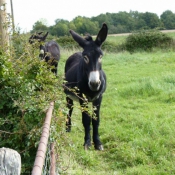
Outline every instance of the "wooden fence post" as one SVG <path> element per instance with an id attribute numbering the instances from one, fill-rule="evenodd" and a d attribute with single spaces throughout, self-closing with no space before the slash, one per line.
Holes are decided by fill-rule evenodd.
<path id="1" fill-rule="evenodd" d="M 7 30 L 8 27 L 7 24 L 6 8 L 6 0 L 0 0 L 0 45 L 1 47 L 8 46 L 9 42 L 9 38 Z"/>
<path id="2" fill-rule="evenodd" d="M 0 175 L 20 175 L 21 169 L 21 159 L 20 155 L 17 151 L 7 148 L 0 148 Z"/>

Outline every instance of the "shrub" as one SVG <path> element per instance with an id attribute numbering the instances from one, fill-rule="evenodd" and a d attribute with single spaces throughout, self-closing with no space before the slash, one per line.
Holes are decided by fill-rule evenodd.
<path id="1" fill-rule="evenodd" d="M 122 44 L 117 44 L 114 42 L 109 41 L 105 41 L 102 46 L 102 50 L 106 50 L 108 52 L 113 52 L 114 53 L 119 52 L 125 50 L 125 46 Z"/>
<path id="2" fill-rule="evenodd" d="M 132 53 L 133 52 L 140 50 L 148 51 L 152 51 L 153 48 L 166 48 L 171 47 L 171 46 L 173 43 L 173 39 L 165 34 L 155 30 L 152 30 L 148 31 L 139 31 L 138 33 L 134 33 L 130 35 L 126 38 L 126 42 L 125 44 L 126 50 Z"/>

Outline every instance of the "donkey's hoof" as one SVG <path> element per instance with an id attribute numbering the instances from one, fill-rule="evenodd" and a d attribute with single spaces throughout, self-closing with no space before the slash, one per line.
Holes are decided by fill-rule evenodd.
<path id="1" fill-rule="evenodd" d="M 71 128 L 70 127 L 66 127 L 66 132 L 71 132 Z"/>
<path id="2" fill-rule="evenodd" d="M 91 144 L 85 144 L 84 146 L 84 150 L 89 150 L 91 146 Z"/>
<path id="3" fill-rule="evenodd" d="M 103 145 L 95 145 L 94 148 L 95 146 L 95 150 L 103 151 L 104 150 Z"/>

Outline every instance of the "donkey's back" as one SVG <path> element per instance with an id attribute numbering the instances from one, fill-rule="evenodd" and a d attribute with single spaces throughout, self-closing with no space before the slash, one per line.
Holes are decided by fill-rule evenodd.
<path id="1" fill-rule="evenodd" d="M 60 59 L 60 50 L 58 44 L 54 41 L 48 41 L 50 42 L 46 42 L 45 46 L 46 52 L 50 53 L 53 58 L 55 58 L 55 60 L 59 61 Z"/>

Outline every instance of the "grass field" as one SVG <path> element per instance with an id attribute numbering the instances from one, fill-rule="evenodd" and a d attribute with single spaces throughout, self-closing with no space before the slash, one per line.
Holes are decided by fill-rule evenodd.
<path id="1" fill-rule="evenodd" d="M 104 95 L 101 110 L 101 115 L 100 134 L 101 140 L 104 146 L 104 152 L 95 151 L 93 147 L 88 151 L 84 151 L 83 147 L 84 133 L 83 127 L 81 121 L 81 114 L 78 108 L 79 104 L 75 103 L 75 108 L 73 112 L 72 119 L 73 124 L 71 133 L 64 133 L 62 139 L 63 143 L 61 148 L 59 157 L 61 174 L 80 175 L 166 175 L 175 174 L 175 139 L 174 135 L 175 131 L 175 71 L 175 52 L 171 51 L 157 51 L 151 53 L 141 52 L 130 54 L 128 52 L 118 53 L 105 53 L 103 59 L 103 68 L 107 75 L 107 89 Z M 72 51 L 63 51 L 62 58 L 59 67 L 59 74 L 63 74 L 63 70 L 65 61 Z M 112 40 L 118 39 L 121 43 L 124 38 L 121 36 Z"/>

